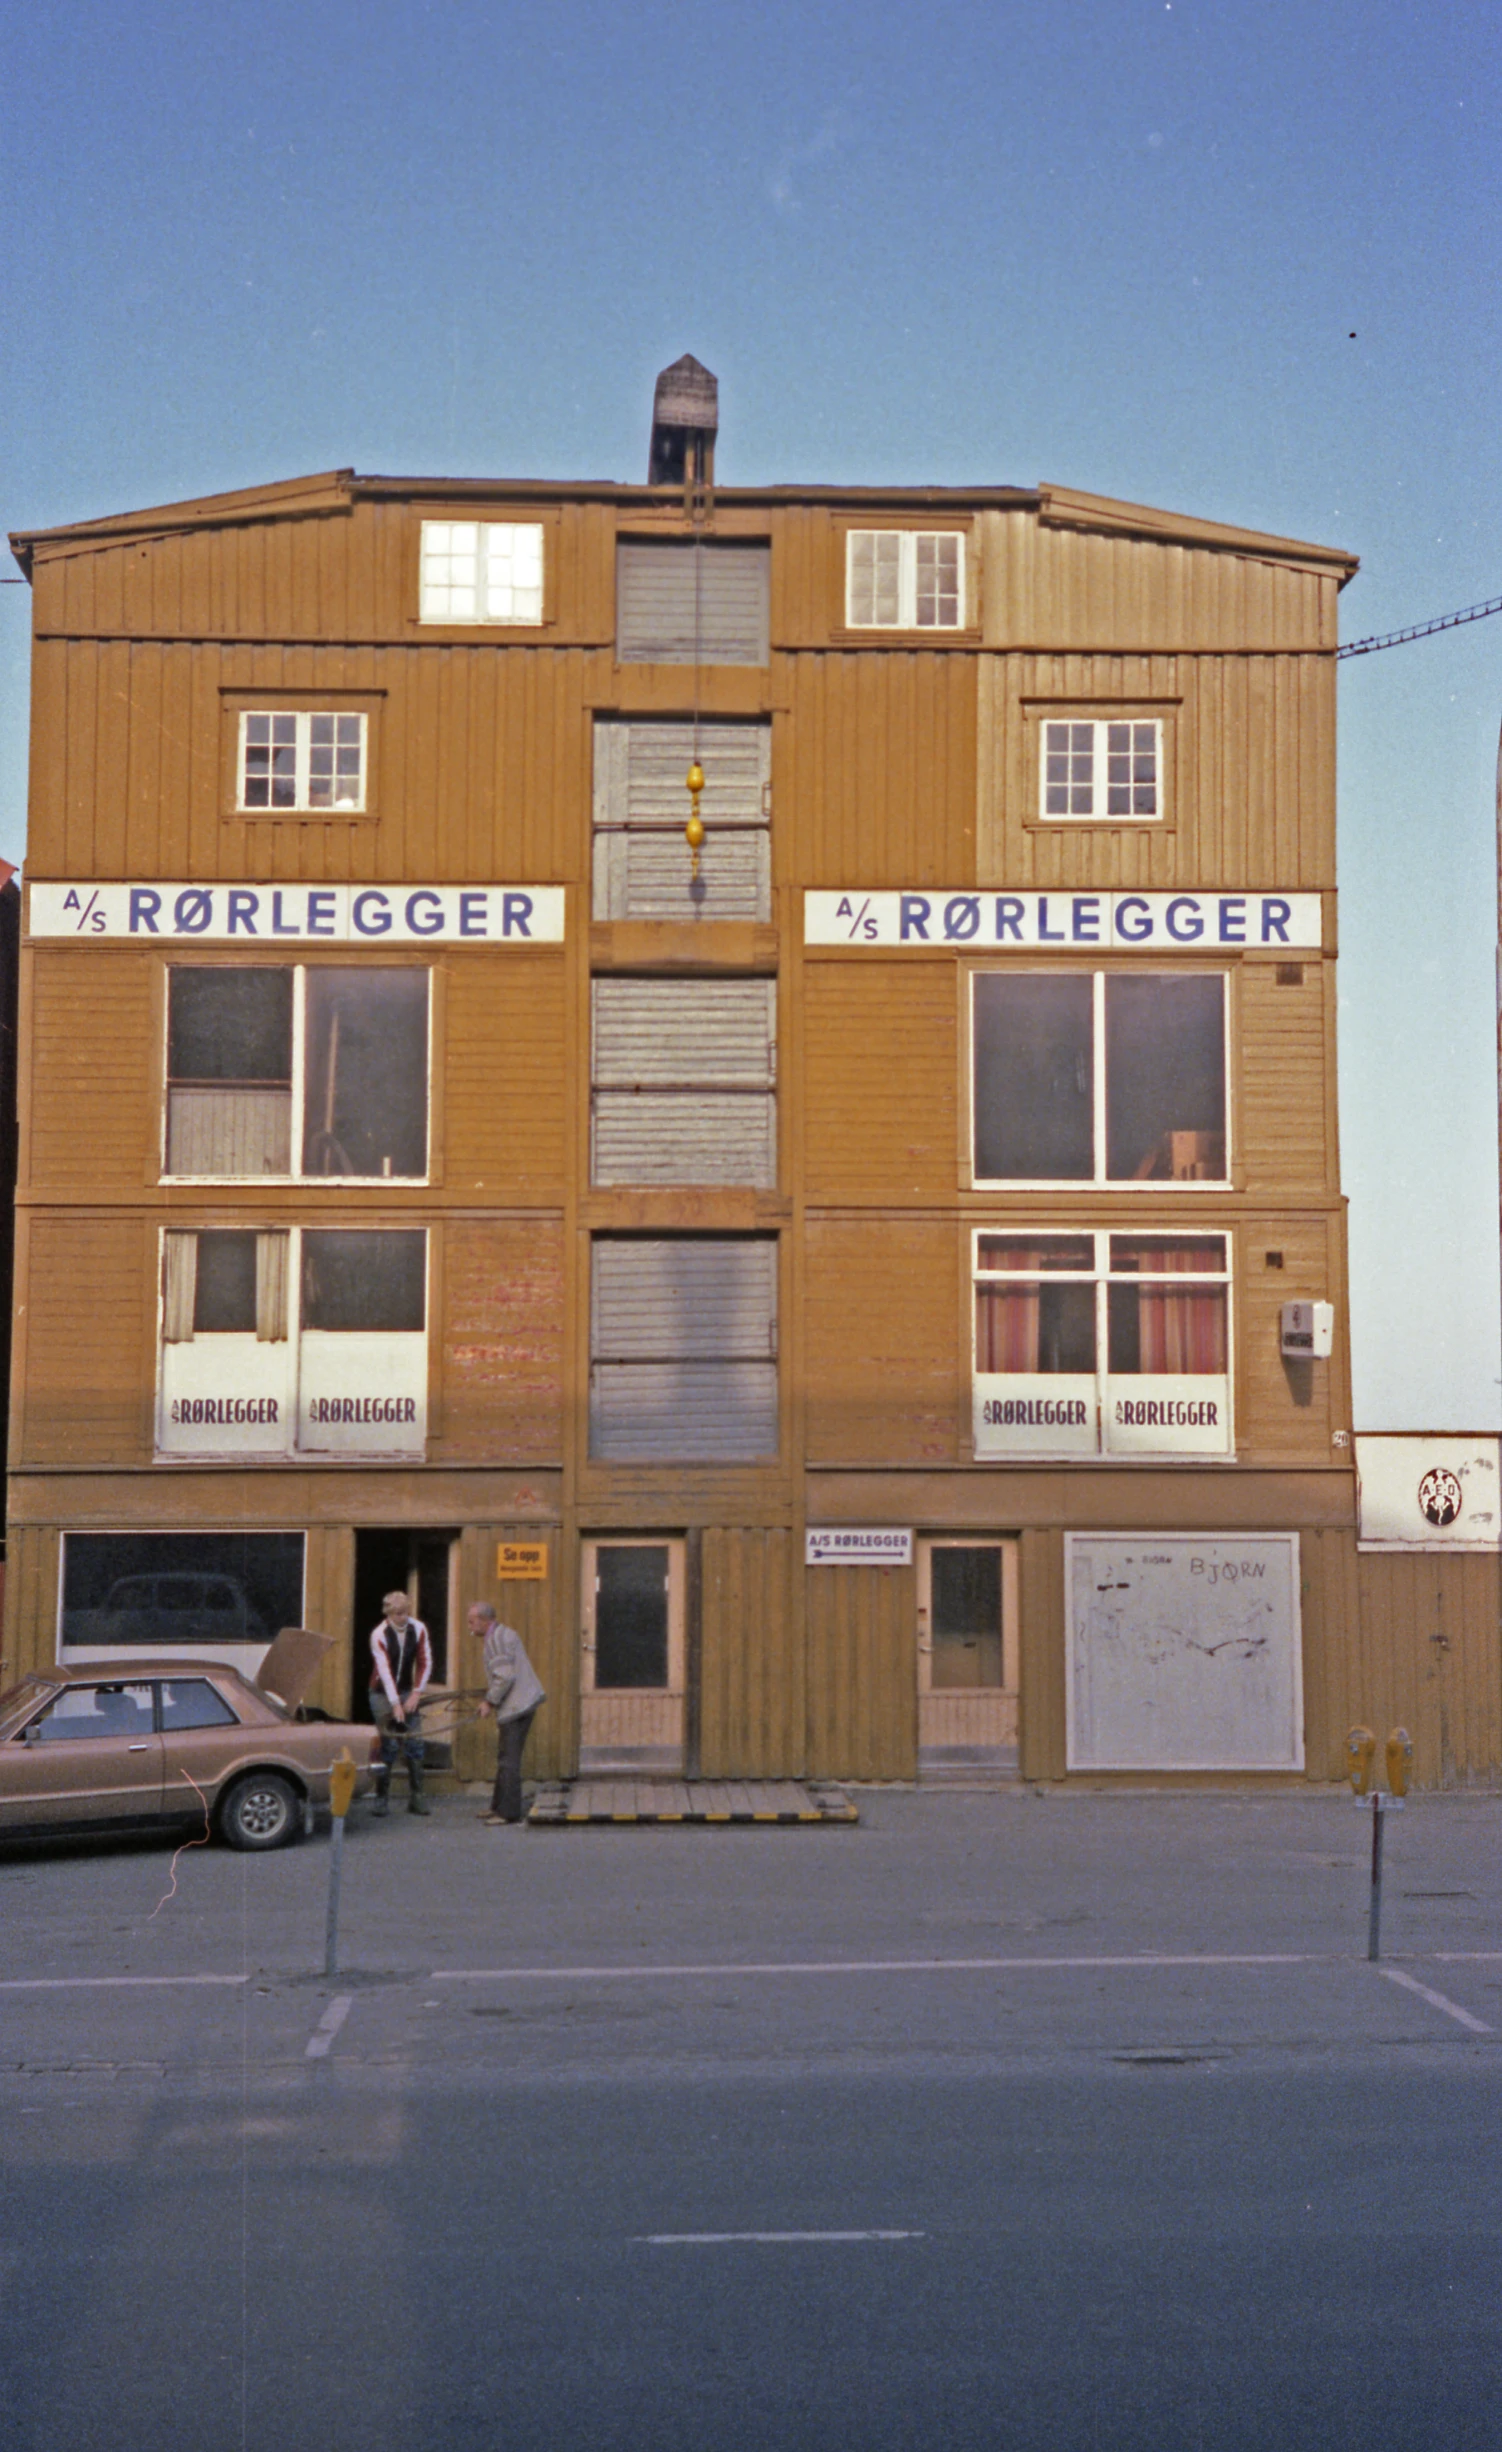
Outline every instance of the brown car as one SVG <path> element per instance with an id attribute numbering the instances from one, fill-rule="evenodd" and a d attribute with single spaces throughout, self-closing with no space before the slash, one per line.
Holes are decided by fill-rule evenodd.
<path id="1" fill-rule="evenodd" d="M 329 1803 L 331 1762 L 346 1748 L 360 1767 L 356 1794 L 368 1787 L 377 1745 L 371 1727 L 294 1716 L 331 1639 L 302 1629 L 284 1629 L 269 1648 L 255 1681 L 218 1662 L 160 1657 L 39 1670 L 0 1697 L 0 1837 L 112 1831 L 123 1827 L 205 1820 L 235 1848 L 263 1851 L 291 1841 L 315 1806 Z"/>

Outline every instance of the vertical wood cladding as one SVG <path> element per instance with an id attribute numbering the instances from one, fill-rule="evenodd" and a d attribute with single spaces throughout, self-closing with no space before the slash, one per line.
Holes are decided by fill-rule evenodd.
<path id="1" fill-rule="evenodd" d="M 800 655 L 780 661 L 775 677 L 779 705 L 786 693 L 786 716 L 773 726 L 773 878 L 809 886 L 860 888 L 964 882 L 973 876 L 975 860 L 976 685 L 974 660 L 965 654 L 892 651 Z"/>
<path id="2" fill-rule="evenodd" d="M 59 1530 L 51 1524 L 12 1525 L 8 1531 L 4 1599 L 4 1646 L 7 1686 L 33 1670 L 49 1666 L 56 1660 L 61 1544 Z"/>
<path id="3" fill-rule="evenodd" d="M 1415 1744 L 1415 1785 L 1446 1788 L 1493 1776 L 1502 1765 L 1502 1563 L 1495 1554 L 1358 1552 L 1348 1531 L 1307 1532 L 1302 1540 L 1310 1777 L 1336 1779 L 1345 1777 L 1344 1739 L 1352 1724 L 1370 1724 L 1382 1739 L 1393 1724 L 1406 1726 Z"/>
<path id="4" fill-rule="evenodd" d="M 792 1574 L 793 1536 L 785 1526 L 765 1530 L 707 1527 L 702 1542 L 700 1685 L 700 1766 L 704 1777 L 747 1778 L 795 1775 L 803 1769 L 805 1732 L 804 1628 L 795 1605 Z"/>
<path id="5" fill-rule="evenodd" d="M 134 952 L 106 953 L 96 945 L 37 947 L 29 957 L 32 969 L 26 1188 L 40 1194 L 72 1192 L 97 1198 L 138 1198 L 160 1151 L 159 1062 L 156 1049 L 152 974 L 149 961 Z"/>
<path id="6" fill-rule="evenodd" d="M 1240 1058 L 1236 1141 L 1243 1175 L 1254 1188 L 1266 1185 L 1318 1194 L 1338 1190 L 1337 1153 L 1327 1065 L 1327 999 L 1333 996 L 1333 978 L 1319 959 L 1287 967 L 1259 961 L 1242 964 L 1237 977 Z M 1279 981 L 1282 966 L 1303 971 L 1299 985 Z"/>
<path id="7" fill-rule="evenodd" d="M 462 1779 L 493 1779 L 496 1759 L 495 1723 L 474 1716 L 483 1688 L 483 1658 L 480 1644 L 469 1634 L 464 1615 L 471 1602 L 489 1600 L 503 1622 L 516 1628 L 547 1695 L 530 1733 L 524 1764 L 527 1779 L 570 1776 L 577 1763 L 579 1684 L 577 1574 L 572 1546 L 562 1538 L 559 1524 L 533 1519 L 526 1522 L 476 1524 L 465 1529 L 460 1543 L 460 1609 L 450 1633 L 450 1684 L 463 1692 L 454 1735 L 454 1763 Z M 548 1542 L 550 1574 L 545 1582 L 502 1582 L 497 1575 L 497 1551 L 502 1542 Z"/>
<path id="8" fill-rule="evenodd" d="M 862 1566 L 804 1569 L 808 1654 L 808 1760 L 820 1776 L 855 1779 L 912 1779 L 916 1774 L 917 1744 L 916 1642 L 916 1584 L 914 1568 Z"/>
<path id="9" fill-rule="evenodd" d="M 560 1217 L 540 1217 L 535 1220 L 452 1220 L 444 1231 L 443 1436 L 429 1442 L 432 1461 L 532 1463 L 560 1459 L 563 1445 L 564 1230 Z"/>
<path id="10" fill-rule="evenodd" d="M 1342 1316 L 1344 1287 L 1334 1277 L 1331 1222 L 1323 1215 L 1282 1215 L 1249 1220 L 1241 1233 L 1236 1402 L 1237 1455 L 1247 1463 L 1324 1465 L 1332 1462 L 1332 1431 L 1350 1427 L 1343 1400 L 1344 1374 L 1339 1362 L 1284 1359 L 1280 1350 L 1280 1311 L 1286 1300 L 1334 1298 Z M 1283 1268 L 1270 1268 L 1265 1259 L 1269 1249 L 1283 1252 Z"/>
<path id="11" fill-rule="evenodd" d="M 807 1454 L 810 1464 L 870 1462 L 953 1464 L 958 1460 L 958 1437 L 964 1402 L 957 1342 L 955 1225 L 944 1219 L 810 1219 L 805 1240 L 804 1338 L 807 1387 Z"/>
<path id="12" fill-rule="evenodd" d="M 1228 652 L 1329 652 L 1337 644 L 1337 571 L 1298 565 L 1296 546 L 1285 563 L 1250 543 L 1242 550 L 1193 539 L 1105 532 L 1120 527 L 1123 506 L 1101 504 L 1096 525 L 1070 524 L 1026 510 L 983 512 L 977 521 L 977 544 L 983 575 L 983 629 L 986 645 L 1090 650 L 1107 643 L 1121 650 L 1150 651 L 1164 647 Z"/>
<path id="13" fill-rule="evenodd" d="M 454 958 L 448 966 L 443 1067 L 446 1189 L 457 1202 L 482 1194 L 501 1202 L 562 1201 L 566 1180 L 570 1099 L 567 1022 L 567 970 L 563 953 L 540 952 Z"/>
<path id="14" fill-rule="evenodd" d="M 807 962 L 804 974 L 804 1181 L 810 1201 L 953 1201 L 956 1192 L 959 1079 L 954 965 L 908 957 L 906 961 Z"/>
<path id="15" fill-rule="evenodd" d="M 25 1390 L 17 1464 L 134 1464 L 149 1461 L 153 1394 L 150 1348 L 156 1305 L 156 1235 L 150 1223 L 131 1217 L 31 1213 L 20 1241 L 18 1281 L 24 1306 Z"/>

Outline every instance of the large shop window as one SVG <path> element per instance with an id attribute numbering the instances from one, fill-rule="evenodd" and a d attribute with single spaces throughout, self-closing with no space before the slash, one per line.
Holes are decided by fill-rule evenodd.
<path id="1" fill-rule="evenodd" d="M 976 1183 L 1223 1183 L 1227 1180 L 1226 977 L 1218 973 L 1175 974 L 981 971 L 973 979 L 973 1172 Z"/>
<path id="2" fill-rule="evenodd" d="M 617 656 L 620 663 L 764 665 L 768 662 L 770 548 L 767 544 L 622 541 L 617 546 Z"/>
<path id="3" fill-rule="evenodd" d="M 1225 1236 L 1096 1231 L 1064 1233 L 978 1233 L 975 1254 L 974 1439 L 977 1457 L 1224 1455 L 1232 1452 L 1228 1248 Z"/>
<path id="4" fill-rule="evenodd" d="M 422 1455 L 426 1434 L 427 1360 L 426 1234 L 418 1231 L 292 1229 L 171 1231 L 164 1232 L 157 1449 L 163 1456 L 278 1458 L 290 1455 Z"/>
<path id="5" fill-rule="evenodd" d="M 427 1174 L 430 974 L 426 967 L 179 967 L 169 969 L 165 1173 L 194 1179 L 421 1180 Z"/>
<path id="6" fill-rule="evenodd" d="M 591 1333 L 590 1450 L 592 1457 L 613 1461 L 711 1462 L 756 1460 L 775 1456 L 778 1442 L 777 1245 L 774 1238 L 676 1236 L 662 1239 L 600 1237 L 593 1245 Z"/>
<path id="7" fill-rule="evenodd" d="M 129 1649 L 150 1653 L 190 1646 L 221 1653 L 231 1646 L 268 1644 L 282 1627 L 304 1623 L 304 1535 L 285 1532 L 101 1532 L 64 1535 L 59 1634 L 60 1655 Z"/>
<path id="8" fill-rule="evenodd" d="M 777 984 L 771 979 L 683 980 L 614 977 L 593 981 L 592 1180 L 599 1184 L 730 1184 L 770 1187 L 776 1183 L 775 1021 Z"/>
<path id="9" fill-rule="evenodd" d="M 600 719 L 594 730 L 593 916 L 597 919 L 717 919 L 767 921 L 771 915 L 770 804 L 770 724 L 702 720 L 696 729 L 691 723 Z M 706 831 L 696 877 L 683 833 L 690 809 L 685 780 L 696 755 L 706 779 L 698 810 Z"/>

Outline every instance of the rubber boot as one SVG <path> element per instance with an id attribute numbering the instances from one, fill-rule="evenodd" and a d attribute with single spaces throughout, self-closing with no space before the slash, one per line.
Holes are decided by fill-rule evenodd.
<path id="1" fill-rule="evenodd" d="M 423 1773 L 418 1767 L 409 1763 L 408 1770 L 409 1784 L 408 1813 L 427 1816 L 431 1814 L 432 1807 L 423 1790 Z"/>
<path id="2" fill-rule="evenodd" d="M 372 1817 L 383 1818 L 389 1814 L 389 1770 L 383 1769 L 376 1774 L 372 1807 Z"/>

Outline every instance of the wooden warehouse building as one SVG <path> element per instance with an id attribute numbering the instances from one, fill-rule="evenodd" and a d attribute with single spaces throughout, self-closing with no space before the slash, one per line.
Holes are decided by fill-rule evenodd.
<path id="1" fill-rule="evenodd" d="M 490 1596 L 523 1631 L 548 1690 L 529 1767 L 683 1767 L 716 1776 L 1339 1774 L 1343 1733 L 1364 1706 L 1336 1093 L 1335 660 L 1344 553 L 1052 488 L 729 488 L 714 478 L 714 381 L 688 359 L 661 381 L 648 485 L 321 476 L 15 538 L 35 594 L 34 723 L 20 1026 L 22 1105 L 6 1642 L 10 1668 L 176 1642 L 247 1659 L 284 1620 L 337 1634 L 320 1700 L 361 1699 L 383 1591 L 410 1581 L 451 1687 L 473 1686 L 462 1603 Z M 1494 1699 L 1471 1749 L 1497 1759 Z"/>

